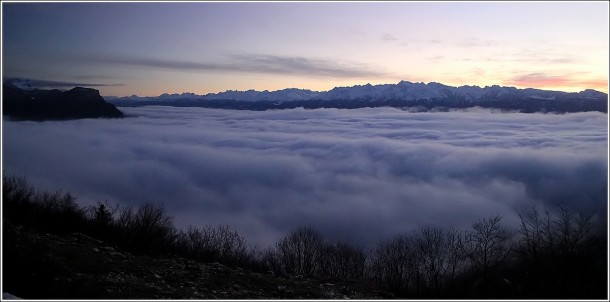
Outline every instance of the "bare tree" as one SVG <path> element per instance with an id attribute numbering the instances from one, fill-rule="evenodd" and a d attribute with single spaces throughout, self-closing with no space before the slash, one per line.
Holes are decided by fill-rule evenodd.
<path id="1" fill-rule="evenodd" d="M 521 235 L 521 251 L 533 260 L 538 261 L 553 254 L 572 254 L 591 235 L 593 215 L 586 215 L 582 213 L 574 213 L 563 207 L 559 207 L 559 212 L 554 215 L 546 211 L 543 218 L 534 206 L 530 211 L 524 214 L 519 213 L 521 221 L 521 227 L 519 232 Z"/>
<path id="2" fill-rule="evenodd" d="M 366 260 L 366 254 L 361 250 L 351 246 L 346 243 L 339 243 L 335 244 L 325 244 L 322 250 L 320 265 L 322 274 L 328 276 L 356 279 L 357 278 L 362 278 L 364 273 L 364 267 Z"/>
<path id="3" fill-rule="evenodd" d="M 465 238 L 464 233 L 456 228 L 452 228 L 447 232 L 446 239 L 447 259 L 447 263 L 449 274 L 448 276 L 451 289 L 454 289 L 455 281 L 457 274 L 461 273 L 464 266 L 466 257 L 465 244 Z"/>
<path id="4" fill-rule="evenodd" d="M 283 273 L 291 275 L 310 276 L 315 275 L 319 270 L 319 263 L 323 241 L 322 235 L 310 227 L 300 227 L 285 237 L 279 240 L 276 245 L 276 250 L 278 261 L 281 266 Z"/>
<path id="5" fill-rule="evenodd" d="M 558 249 L 563 254 L 569 255 L 575 252 L 580 245 L 590 234 L 592 227 L 591 218 L 592 220 L 592 215 L 584 215 L 582 212 L 575 215 L 565 208 L 561 206 L 558 218 L 555 223 L 556 225 L 558 241 Z"/>
<path id="6" fill-rule="evenodd" d="M 133 217 L 134 215 L 133 208 L 129 207 L 120 207 L 118 210 L 118 217 L 116 221 L 115 220 L 115 224 L 118 229 L 130 231 L 130 227 L 132 226 Z"/>
<path id="7" fill-rule="evenodd" d="M 444 276 L 448 268 L 446 239 L 442 229 L 438 228 L 425 228 L 421 230 L 420 236 L 417 237 L 416 241 L 419 252 L 421 272 L 425 282 L 424 286 L 438 291 L 441 286 L 441 280 Z"/>
<path id="8" fill-rule="evenodd" d="M 2 193 L 3 205 L 10 205 L 21 204 L 27 202 L 31 202 L 33 197 L 35 196 L 35 192 L 34 188 L 29 185 L 24 177 L 4 176 L 3 179 L 2 189 Z"/>
<path id="9" fill-rule="evenodd" d="M 378 285 L 389 289 L 393 291 L 405 294 L 409 289 L 414 278 L 417 278 L 417 252 L 415 240 L 412 236 L 404 235 L 399 235 L 387 242 L 381 242 L 373 252 L 371 259 L 371 266 L 372 276 Z"/>
<path id="10" fill-rule="evenodd" d="M 545 212 L 543 216 L 534 206 L 529 212 L 519 214 L 521 221 L 520 235 L 521 235 L 519 248 L 522 264 L 527 269 L 527 285 L 535 291 L 551 297 L 568 294 L 576 288 L 583 289 L 587 287 L 597 286 L 603 271 L 595 269 L 602 263 L 606 263 L 607 252 L 606 248 L 607 241 L 606 236 L 600 236 L 593 231 L 593 214 L 587 215 L 580 212 L 576 213 L 560 206 L 556 212 Z"/>
<path id="11" fill-rule="evenodd" d="M 497 266 L 505 260 L 510 253 L 512 247 L 509 241 L 511 237 L 510 232 L 500 225 L 501 216 L 496 216 L 486 219 L 484 218 L 473 224 L 472 228 L 473 230 L 466 235 L 466 252 L 474 269 L 482 274 L 483 281 L 487 282 L 491 274 Z"/>
<path id="12" fill-rule="evenodd" d="M 124 243 L 128 245 L 133 251 L 154 253 L 163 252 L 169 250 L 179 236 L 174 226 L 172 217 L 166 215 L 163 207 L 147 203 L 139 208 L 135 214 L 132 208 L 124 208 L 120 211 L 119 216 L 116 222 L 116 226 L 123 231 Z"/>
<path id="13" fill-rule="evenodd" d="M 542 220 L 538 211 L 534 206 L 528 213 L 518 213 L 521 223 L 519 232 L 522 236 L 521 238 L 522 250 L 525 254 L 533 258 L 534 261 L 540 258 L 542 252 L 547 248 L 544 243 L 545 239 L 549 237 L 544 233 L 548 230 L 544 226 L 544 221 Z"/>
<path id="14" fill-rule="evenodd" d="M 280 261 L 277 250 L 271 247 L 268 248 L 260 252 L 260 256 L 259 256 L 264 267 L 271 273 L 282 273 L 283 270 Z"/>
<path id="15" fill-rule="evenodd" d="M 221 261 L 226 263 L 233 262 L 240 262 L 247 252 L 246 243 L 245 239 L 236 232 L 231 230 L 229 226 L 225 225 L 220 225 L 216 227 L 206 226 L 201 228 L 189 227 L 186 232 L 181 232 L 179 245 L 184 247 L 187 251 L 187 253 L 198 259 L 209 261 Z"/>

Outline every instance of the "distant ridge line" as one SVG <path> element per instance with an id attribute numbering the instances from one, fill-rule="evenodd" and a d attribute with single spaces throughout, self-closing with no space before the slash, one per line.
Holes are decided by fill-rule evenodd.
<path id="1" fill-rule="evenodd" d="M 108 101 L 118 106 L 135 107 L 151 105 L 166 106 L 253 110 L 288 109 L 301 107 L 309 109 L 324 108 L 338 108 L 351 109 L 369 107 L 390 107 L 401 108 L 408 107 L 423 111 L 433 109 L 481 107 L 524 112 L 553 112 L 558 113 L 596 111 L 607 113 L 608 94 L 591 89 L 578 92 L 568 92 L 527 88 L 518 88 L 495 85 L 482 87 L 465 85 L 457 87 L 434 82 L 426 84 L 401 81 L 397 84 L 359 85 L 348 87 L 336 87 L 327 91 L 320 92 L 303 89 L 291 88 L 273 91 L 257 91 L 253 90 L 241 91 L 229 90 L 224 92 L 199 95 L 193 93 L 171 94 L 166 93 L 156 97 L 107 97 Z"/>

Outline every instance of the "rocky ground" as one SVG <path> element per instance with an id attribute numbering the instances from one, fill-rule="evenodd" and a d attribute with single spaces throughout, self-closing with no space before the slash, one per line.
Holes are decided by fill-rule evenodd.
<path id="1" fill-rule="evenodd" d="M 393 298 L 390 294 L 370 288 L 365 284 L 354 281 L 280 277 L 270 273 L 261 273 L 215 263 L 205 263 L 175 256 L 154 257 L 142 255 L 134 255 L 104 242 L 80 233 L 58 235 L 37 232 L 3 222 L 3 291 L 25 299 L 382 299 Z"/>

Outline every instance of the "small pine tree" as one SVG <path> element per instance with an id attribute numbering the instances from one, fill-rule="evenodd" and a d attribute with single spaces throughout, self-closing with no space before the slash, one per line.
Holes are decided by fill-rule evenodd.
<path id="1" fill-rule="evenodd" d="M 111 223 L 112 219 L 112 214 L 105 204 L 100 202 L 99 202 L 94 211 L 94 218 L 93 216 L 95 223 L 99 226 L 107 226 Z"/>

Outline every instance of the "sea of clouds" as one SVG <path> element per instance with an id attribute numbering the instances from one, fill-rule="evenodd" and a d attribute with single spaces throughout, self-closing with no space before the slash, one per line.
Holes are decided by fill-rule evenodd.
<path id="1" fill-rule="evenodd" d="M 298 226 L 308 225 L 318 229 L 329 239 L 345 241 L 367 247 L 394 235 L 428 226 L 467 227 L 480 218 L 500 214 L 506 226 L 518 226 L 518 213 L 533 206 L 549 209 L 562 205 L 576 210 L 605 214 L 607 210 L 608 115 L 596 112 L 559 115 L 543 114 L 499 113 L 481 109 L 445 112 L 409 112 L 391 108 L 345 110 L 339 109 L 299 109 L 261 112 L 196 108 L 142 107 L 120 109 L 129 116 L 123 119 L 87 119 L 68 121 L 31 122 L 3 120 L 3 173 L 26 177 L 30 183 L 44 190 L 62 190 L 74 193 L 83 206 L 106 200 L 112 203 L 135 206 L 148 202 L 164 205 L 179 227 L 226 224 L 235 229 L 254 245 L 265 247 Z"/>

